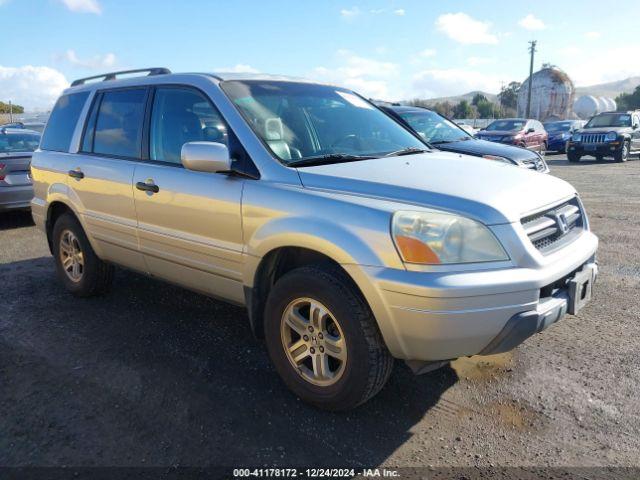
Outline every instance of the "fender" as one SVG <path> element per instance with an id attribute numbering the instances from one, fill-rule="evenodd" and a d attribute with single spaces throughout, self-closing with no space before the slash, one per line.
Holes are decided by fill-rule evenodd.
<path id="1" fill-rule="evenodd" d="M 280 217 L 272 220 L 262 225 L 247 242 L 245 253 L 246 257 L 243 278 L 244 286 L 253 287 L 257 268 L 262 258 L 275 249 L 286 247 L 297 247 L 309 249 L 325 255 L 341 265 L 354 265 L 387 267 L 405 269 L 396 251 L 390 235 L 387 231 L 382 232 L 368 231 L 366 240 L 354 230 L 338 223 L 315 217 Z"/>

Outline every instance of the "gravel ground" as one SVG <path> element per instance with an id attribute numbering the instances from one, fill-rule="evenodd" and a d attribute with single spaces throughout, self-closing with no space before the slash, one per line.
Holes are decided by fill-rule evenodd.
<path id="1" fill-rule="evenodd" d="M 640 408 L 640 161 L 568 164 L 562 156 L 550 157 L 551 172 L 573 183 L 581 193 L 601 243 L 599 258 L 601 272 L 591 304 L 576 317 L 570 316 L 508 354 L 459 360 L 437 372 L 415 377 L 399 362 L 386 388 L 373 400 L 350 414 L 327 414 L 304 405 L 287 391 L 270 366 L 264 346 L 251 337 L 244 310 L 122 270 L 117 273 L 113 291 L 104 298 L 78 300 L 65 293 L 55 277 L 53 264 L 43 237 L 24 214 L 0 214 L 0 465 L 161 466 L 331 465 L 336 466 L 640 466 Z"/>

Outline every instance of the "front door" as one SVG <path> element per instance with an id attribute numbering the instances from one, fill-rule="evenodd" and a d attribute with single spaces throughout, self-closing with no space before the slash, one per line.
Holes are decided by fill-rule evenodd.
<path id="1" fill-rule="evenodd" d="M 180 158 L 182 144 L 192 141 L 210 141 L 227 142 L 227 129 L 219 113 L 203 93 L 188 87 L 157 87 L 153 95 L 152 108 L 149 124 L 149 162 L 139 163 L 135 170 L 133 184 L 140 245 L 149 272 L 153 275 L 192 289 L 242 303 L 244 299 L 242 284 L 242 247 L 241 196 L 244 179 L 218 174 L 191 171 L 183 168 Z"/>

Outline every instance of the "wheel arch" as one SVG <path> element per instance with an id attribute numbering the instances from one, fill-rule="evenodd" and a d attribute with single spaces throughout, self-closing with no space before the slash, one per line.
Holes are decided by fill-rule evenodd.
<path id="1" fill-rule="evenodd" d="M 53 254 L 53 228 L 55 223 L 60 216 L 66 213 L 69 213 L 79 220 L 78 216 L 70 205 L 60 200 L 55 200 L 49 204 L 46 215 L 45 224 L 46 235 L 49 248 L 51 253 Z"/>

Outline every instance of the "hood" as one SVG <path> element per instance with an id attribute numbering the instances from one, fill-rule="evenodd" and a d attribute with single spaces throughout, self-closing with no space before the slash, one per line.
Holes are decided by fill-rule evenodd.
<path id="1" fill-rule="evenodd" d="M 601 134 L 605 134 L 611 132 L 615 132 L 620 133 L 625 132 L 631 130 L 631 127 L 594 127 L 590 128 L 583 128 L 577 131 L 577 133 Z"/>
<path id="2" fill-rule="evenodd" d="M 435 147 L 441 150 L 452 152 L 467 154 L 475 156 L 492 155 L 504 157 L 510 160 L 521 161 L 536 159 L 539 157 L 536 154 L 526 149 L 508 145 L 482 140 L 475 139 L 473 140 L 467 140 L 435 145 Z"/>
<path id="3" fill-rule="evenodd" d="M 378 198 L 406 204 L 449 211 L 470 217 L 489 225 L 516 222 L 526 214 L 562 201 L 575 195 L 575 190 L 570 184 L 557 178 L 494 161 L 480 161 L 476 158 L 445 152 L 435 152 L 415 155 L 384 158 L 319 166 L 299 168 L 298 172 L 304 187 Z"/>

